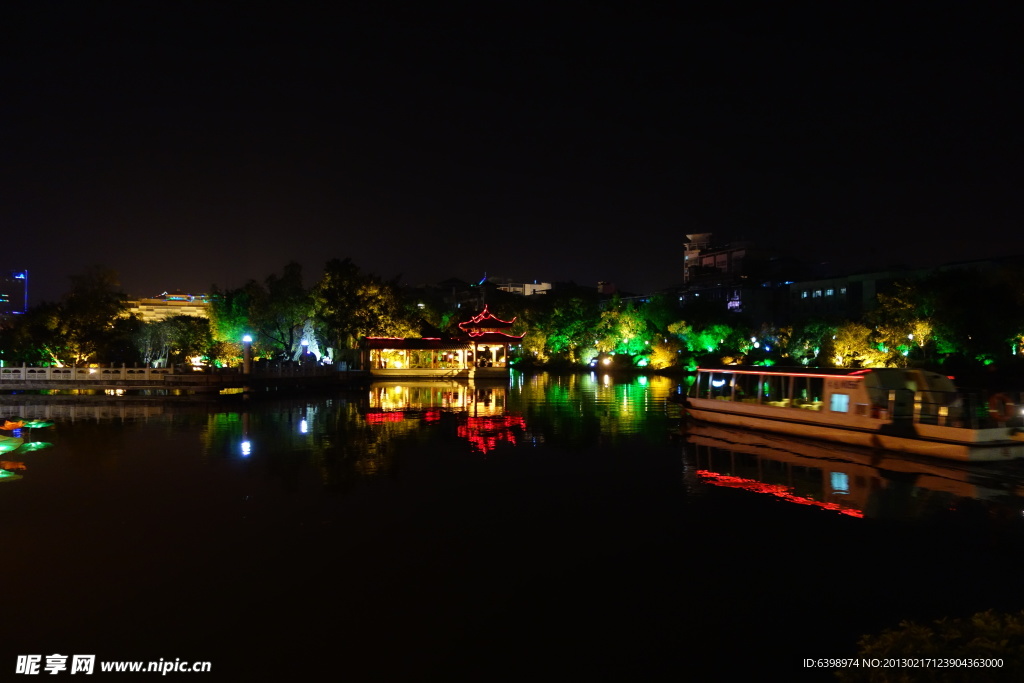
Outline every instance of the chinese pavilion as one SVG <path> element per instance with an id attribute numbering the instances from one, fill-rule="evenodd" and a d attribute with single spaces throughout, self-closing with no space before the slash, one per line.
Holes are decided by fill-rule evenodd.
<path id="1" fill-rule="evenodd" d="M 515 335 L 508 332 L 517 319 L 503 320 L 493 315 L 485 305 L 483 311 L 459 324 L 460 334 L 448 337 L 397 338 L 369 337 L 362 340 L 362 364 L 374 376 L 406 376 L 505 377 L 509 374 L 510 347 L 520 343 L 524 335 Z"/>

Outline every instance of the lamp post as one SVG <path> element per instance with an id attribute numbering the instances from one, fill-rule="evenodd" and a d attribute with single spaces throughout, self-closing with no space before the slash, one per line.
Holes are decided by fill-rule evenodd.
<path id="1" fill-rule="evenodd" d="M 243 374 L 251 374 L 252 366 L 252 336 L 247 334 L 242 338 L 243 350 Z"/>

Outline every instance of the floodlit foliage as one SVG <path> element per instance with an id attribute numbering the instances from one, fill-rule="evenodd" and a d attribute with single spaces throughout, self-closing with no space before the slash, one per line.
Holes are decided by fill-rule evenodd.
<path id="1" fill-rule="evenodd" d="M 334 259 L 326 264 L 324 274 L 312 291 L 313 316 L 336 348 L 354 348 L 361 337 L 374 336 L 407 337 L 418 335 L 417 325 L 409 318 L 396 284 L 382 281 L 375 276 L 362 271 L 348 259 Z"/>
<path id="2" fill-rule="evenodd" d="M 830 361 L 833 366 L 840 368 L 860 367 L 862 362 L 868 359 L 871 351 L 871 340 L 872 330 L 862 323 L 848 322 L 837 327 L 832 339 Z"/>
<path id="3" fill-rule="evenodd" d="M 110 269 L 96 266 L 71 277 L 72 289 L 57 303 L 46 303 L 32 308 L 4 333 L 5 361 L 58 366 L 88 363 L 115 356 L 122 356 L 127 324 L 119 322 L 126 308 L 125 302 L 126 296 L 121 290 L 117 273 Z"/>
<path id="4" fill-rule="evenodd" d="M 0 327 L 0 357 L 4 362 L 49 365 L 153 361 L 204 353 L 216 364 L 235 364 L 241 359 L 243 335 L 252 334 L 255 358 L 297 358 L 303 338 L 324 352 L 330 347 L 351 360 L 362 336 L 439 336 L 458 333 L 457 322 L 486 303 L 502 319 L 517 318 L 514 334 L 525 334 L 520 348 L 512 350 L 513 359 L 575 366 L 589 363 L 600 354 L 613 358 L 616 367 L 691 368 L 700 363 L 778 364 L 851 367 L 900 367 L 921 364 L 959 368 L 999 363 L 1024 355 L 1024 275 L 1011 269 L 983 271 L 968 269 L 938 271 L 920 279 L 898 283 L 877 297 L 877 305 L 859 320 L 801 320 L 788 327 L 748 322 L 710 299 L 690 302 L 681 310 L 677 296 L 654 295 L 648 299 L 602 299 L 593 288 L 564 284 L 541 296 L 523 297 L 498 290 L 488 282 L 472 285 L 453 279 L 441 287 L 407 290 L 360 269 L 349 259 L 332 259 L 312 287 L 304 287 L 300 265 L 289 262 L 281 272 L 231 290 L 212 289 L 209 329 L 213 341 L 181 342 L 182 336 L 202 340 L 204 331 L 175 330 L 169 325 L 147 325 L 125 313 L 125 299 L 115 272 L 98 266 L 71 278 L 72 288 L 59 302 L 40 304 Z"/>
<path id="5" fill-rule="evenodd" d="M 143 362 L 148 366 L 156 364 L 164 366 L 187 363 L 189 358 L 198 357 L 208 358 L 213 344 L 210 321 L 204 318 L 183 315 L 170 317 L 164 320 L 142 324 L 135 336 L 136 345 Z"/>
<path id="6" fill-rule="evenodd" d="M 912 669 L 876 667 L 844 667 L 836 671 L 837 679 L 845 683 L 853 683 L 862 681 L 899 682 L 913 680 L 944 681 L 967 681 L 984 680 L 1017 681 L 1024 679 L 1024 612 L 1006 614 L 988 610 L 965 618 L 943 618 L 927 624 L 905 621 L 896 628 L 887 629 L 876 635 L 866 635 L 859 640 L 858 660 L 958 660 L 966 662 L 998 659 L 1000 666 L 970 667 L 966 666 Z M 907 671 L 915 671 L 915 676 L 908 676 Z"/>
<path id="7" fill-rule="evenodd" d="M 312 299 L 310 293 L 303 287 L 301 267 L 294 262 L 286 265 L 281 275 L 271 274 L 262 283 L 252 280 L 239 289 L 226 291 L 214 290 L 211 314 L 214 338 L 219 342 L 230 344 L 238 343 L 246 333 L 254 337 L 254 354 L 258 357 L 285 358 L 294 359 L 300 354 L 304 327 L 312 317 Z"/>
<path id="8" fill-rule="evenodd" d="M 671 367 L 675 365 L 679 362 L 683 346 L 676 338 L 669 338 L 662 341 L 659 341 L 652 345 L 650 359 L 650 367 L 655 370 L 659 370 Z"/>
<path id="9" fill-rule="evenodd" d="M 615 300 L 601 313 L 597 328 L 596 347 L 601 352 L 634 356 L 644 351 L 649 343 L 651 336 L 646 319 L 632 302 L 622 304 L 619 300 Z"/>

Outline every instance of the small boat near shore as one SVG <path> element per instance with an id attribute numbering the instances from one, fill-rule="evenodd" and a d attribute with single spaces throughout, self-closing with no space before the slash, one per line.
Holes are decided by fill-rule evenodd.
<path id="1" fill-rule="evenodd" d="M 1010 396 L 998 393 L 987 397 L 959 390 L 950 377 L 924 370 L 887 368 L 831 371 L 818 369 L 730 368 L 700 368 L 684 403 L 688 418 L 701 422 L 843 443 L 850 445 L 962 461 L 1001 461 L 1024 457 L 1024 424 Z"/>

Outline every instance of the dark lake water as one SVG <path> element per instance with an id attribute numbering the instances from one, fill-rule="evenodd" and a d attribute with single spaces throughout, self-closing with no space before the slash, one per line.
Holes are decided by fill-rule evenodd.
<path id="1" fill-rule="evenodd" d="M 539 375 L 498 384 L 382 383 L 360 391 L 200 403 L 177 401 L 42 402 L 17 398 L 0 406 L 5 416 L 48 417 L 54 426 L 22 431 L 24 440 L 50 446 L 1 456 L 26 464 L 21 479 L 0 482 L 0 517 L 4 523 L 1 679 L 14 671 L 17 654 L 95 654 L 98 660 L 206 660 L 213 673 L 187 675 L 197 680 L 637 680 L 746 677 L 830 678 L 802 668 L 802 659 L 853 656 L 859 635 L 913 620 L 1023 608 L 1024 472 L 1019 466 L 968 467 L 759 438 L 712 430 L 684 432 L 665 400 L 676 387 L 672 379 Z"/>

